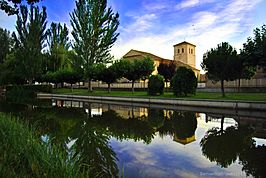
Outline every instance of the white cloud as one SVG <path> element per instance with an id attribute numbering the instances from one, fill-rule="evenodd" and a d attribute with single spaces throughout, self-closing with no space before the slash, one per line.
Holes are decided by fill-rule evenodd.
<path id="1" fill-rule="evenodd" d="M 164 10 L 170 7 L 171 7 L 171 2 L 169 0 L 165 1 L 167 0 L 160 0 L 158 1 L 148 2 L 148 3 L 145 1 L 141 2 L 144 4 L 142 4 L 144 8 L 144 10 L 149 12 L 151 11 L 155 11 Z"/>
<path id="2" fill-rule="evenodd" d="M 197 6 L 195 5 L 199 4 L 200 0 L 183 0 L 180 4 L 176 5 L 176 8 L 179 9 L 187 8 Z"/>
<path id="3" fill-rule="evenodd" d="M 153 23 L 153 19 L 154 20 L 157 18 L 155 14 L 153 13 L 149 14 L 141 15 L 131 15 L 131 16 L 134 20 L 135 21 L 131 24 L 125 27 L 122 27 L 122 30 L 126 32 L 130 32 L 129 33 L 133 31 L 136 32 L 142 32 L 148 30 L 152 27 Z"/>
<path id="4" fill-rule="evenodd" d="M 184 0 L 182 1 L 175 6 L 176 11 L 177 10 L 181 10 L 194 7 L 205 4 L 215 2 L 215 0 Z"/>

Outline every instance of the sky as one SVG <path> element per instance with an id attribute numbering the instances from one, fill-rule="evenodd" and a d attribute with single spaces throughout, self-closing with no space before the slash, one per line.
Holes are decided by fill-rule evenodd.
<path id="1" fill-rule="evenodd" d="M 246 41 L 248 36 L 253 36 L 253 30 L 266 24 L 266 15 L 265 11 L 266 5 L 266 0 L 108 0 L 108 6 L 111 6 L 114 12 L 118 12 L 120 16 L 120 24 L 118 30 L 120 34 L 116 42 L 111 51 L 115 58 L 119 59 L 131 49 L 148 52 L 167 59 L 173 59 L 174 50 L 173 45 L 185 41 L 196 45 L 196 68 L 201 69 L 200 64 L 204 53 L 208 50 L 215 47 L 222 42 L 228 42 L 234 47 L 239 50 Z M 71 31 L 71 29 L 69 13 L 75 8 L 75 0 L 43 0 L 43 2 L 38 4 L 39 6 L 43 5 L 47 7 L 48 23 L 55 22 L 61 22 L 66 23 Z M 15 31 L 15 26 L 16 16 L 7 16 L 4 12 L 0 11 L 0 27 L 5 28 L 11 31 Z"/>

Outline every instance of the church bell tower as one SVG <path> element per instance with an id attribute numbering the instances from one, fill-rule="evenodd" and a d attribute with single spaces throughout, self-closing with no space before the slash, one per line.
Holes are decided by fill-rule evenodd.
<path id="1" fill-rule="evenodd" d="M 185 41 L 174 45 L 174 61 L 180 61 L 192 67 L 196 68 L 196 58 L 195 51 L 196 45 L 189 43 Z"/>

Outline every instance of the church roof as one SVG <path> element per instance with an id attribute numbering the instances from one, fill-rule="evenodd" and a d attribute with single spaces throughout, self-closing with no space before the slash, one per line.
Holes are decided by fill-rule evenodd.
<path id="1" fill-rule="evenodd" d="M 200 70 L 185 63 L 181 61 L 175 61 L 170 59 L 166 59 L 150 53 L 137 50 L 132 49 L 124 55 L 123 58 L 138 57 L 140 55 L 144 57 L 147 56 L 153 59 L 154 60 L 161 60 L 159 61 L 168 63 L 172 62 L 175 62 L 177 64 L 181 64 L 181 66 L 185 66 L 194 70 L 200 71 Z"/>
<path id="2" fill-rule="evenodd" d="M 194 46 L 195 47 L 197 46 L 193 44 L 185 41 L 182 42 L 174 45 L 174 47 L 182 44 L 188 44 Z"/>
<path id="3" fill-rule="evenodd" d="M 123 58 L 138 56 L 139 55 L 146 56 L 150 57 L 154 59 L 155 58 L 160 60 L 164 60 L 173 61 L 169 59 L 165 59 L 156 55 L 146 52 L 132 49 L 124 55 Z"/>

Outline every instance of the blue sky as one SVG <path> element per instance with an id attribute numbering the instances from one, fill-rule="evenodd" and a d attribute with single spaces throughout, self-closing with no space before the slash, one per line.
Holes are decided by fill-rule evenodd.
<path id="1" fill-rule="evenodd" d="M 167 59 L 173 59 L 173 45 L 183 41 L 187 41 L 196 45 L 196 58 L 197 68 L 200 68 L 200 64 L 204 52 L 222 42 L 228 42 L 236 48 L 239 49 L 246 40 L 248 36 L 252 36 L 253 28 L 260 27 L 265 23 L 266 15 L 265 11 L 266 5 L 266 0 L 108 0 L 109 5 L 120 14 L 120 24 L 119 28 L 120 36 L 112 49 L 112 53 L 116 58 L 120 58 L 131 49 L 135 49 L 149 52 Z M 70 29 L 69 14 L 74 8 L 75 4 L 74 0 L 45 0 L 38 5 L 45 5 L 47 9 L 49 23 L 53 21 L 66 23 Z M 16 18 L 15 16 L 9 17 L 0 11 L 0 27 L 6 28 L 13 31 Z"/>

